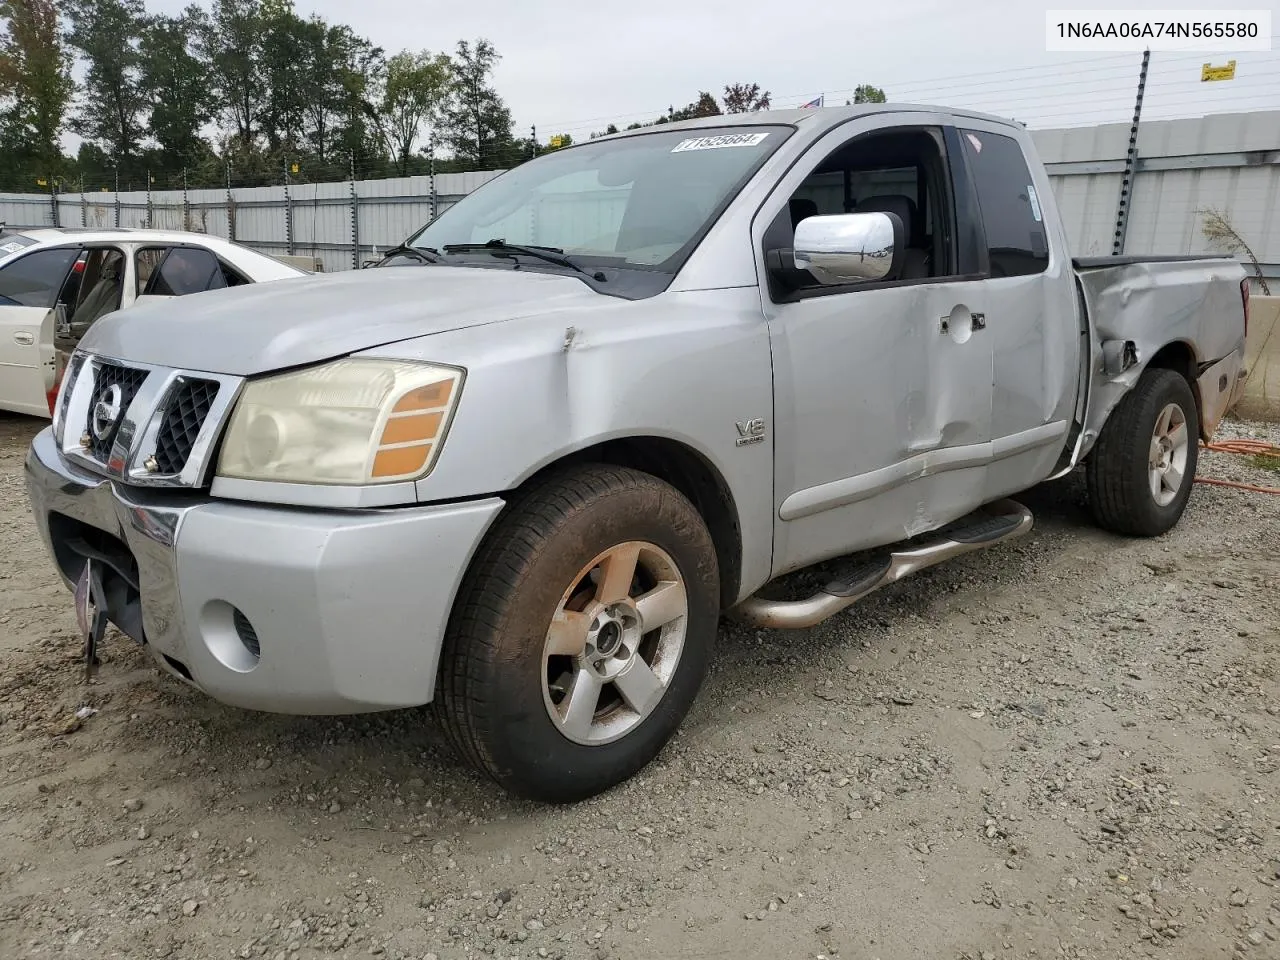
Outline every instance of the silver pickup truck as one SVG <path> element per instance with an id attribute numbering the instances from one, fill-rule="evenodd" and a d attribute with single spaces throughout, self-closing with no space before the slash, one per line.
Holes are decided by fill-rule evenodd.
<path id="1" fill-rule="evenodd" d="M 1249 296 L 1243 268 L 1227 257 L 1072 259 L 1046 172 L 1022 126 L 995 117 L 923 107 L 880 105 L 715 117 L 600 138 L 529 161 L 466 196 L 371 269 L 200 294 L 102 318 L 74 352 L 50 427 L 35 437 L 25 470 L 35 520 L 75 601 L 90 665 L 107 620 L 147 649 L 163 669 L 226 703 L 254 710 L 333 715 L 432 704 L 460 755 L 510 790 L 552 803 L 590 797 L 639 771 L 673 735 L 704 681 L 721 612 L 767 628 L 808 628 L 914 570 L 1026 533 L 1033 519 L 1011 496 L 1081 466 L 1098 523 L 1120 535 L 1159 536 L 1181 518 L 1196 469 L 1198 440 L 1209 437 L 1239 386 Z M 780 575 L 842 556 L 830 583 L 813 597 L 774 597 Z"/>

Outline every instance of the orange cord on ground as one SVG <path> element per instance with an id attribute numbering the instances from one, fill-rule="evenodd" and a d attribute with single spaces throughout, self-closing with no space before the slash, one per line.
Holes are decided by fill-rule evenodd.
<path id="1" fill-rule="evenodd" d="M 1219 441 L 1206 444 L 1202 442 L 1201 446 L 1211 451 L 1249 456 L 1263 455 L 1280 458 L 1280 448 L 1264 441 L 1240 439 Z M 1280 488 L 1260 486 L 1196 476 L 1195 482 L 1210 485 L 1220 486 L 1260 493 L 1280 494 Z"/>

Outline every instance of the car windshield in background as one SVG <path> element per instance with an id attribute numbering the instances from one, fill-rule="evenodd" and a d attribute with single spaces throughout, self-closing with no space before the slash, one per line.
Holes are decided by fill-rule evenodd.
<path id="1" fill-rule="evenodd" d="M 0 229 L 0 260 L 37 242 L 32 238 L 22 234 Z"/>
<path id="2" fill-rule="evenodd" d="M 540 157 L 499 176 L 459 201 L 407 242 L 412 249 L 447 255 L 449 264 L 480 257 L 507 257 L 530 269 L 564 270 L 563 265 L 519 253 L 514 247 L 538 247 L 565 254 L 601 292 L 630 296 L 653 294 L 664 288 L 719 214 L 762 163 L 792 131 L 784 126 L 753 126 L 659 132 L 583 144 Z"/>

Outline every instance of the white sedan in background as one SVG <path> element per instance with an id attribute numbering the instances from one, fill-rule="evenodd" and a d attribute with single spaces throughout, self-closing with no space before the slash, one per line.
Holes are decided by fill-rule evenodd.
<path id="1" fill-rule="evenodd" d="M 0 409 L 49 418 L 65 358 L 92 324 L 102 316 L 138 303 L 241 285 L 305 276 L 307 271 L 222 238 L 196 233 L 139 229 L 57 229 L 6 230 L 0 224 Z"/>

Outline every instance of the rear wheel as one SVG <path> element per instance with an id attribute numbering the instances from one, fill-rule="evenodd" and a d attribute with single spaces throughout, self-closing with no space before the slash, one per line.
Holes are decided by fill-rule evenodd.
<path id="1" fill-rule="evenodd" d="M 678 491 L 652 476 L 625 468 L 592 466 L 561 473 L 517 497 L 481 548 L 459 594 L 443 649 L 436 712 L 460 755 L 513 792 L 548 802 L 568 802 L 590 797 L 630 777 L 650 761 L 674 733 L 690 707 L 706 673 L 718 623 L 719 585 L 715 548 L 699 513 Z"/>
<path id="2" fill-rule="evenodd" d="M 1108 418 L 1087 464 L 1086 475 L 1090 504 L 1096 520 L 1103 527 L 1119 534 L 1148 537 L 1163 534 L 1175 526 L 1183 513 L 1192 488 L 1198 460 L 1199 419 L 1194 395 L 1187 380 L 1174 370 L 1146 369 L 1133 389 L 1120 402 Z"/>

